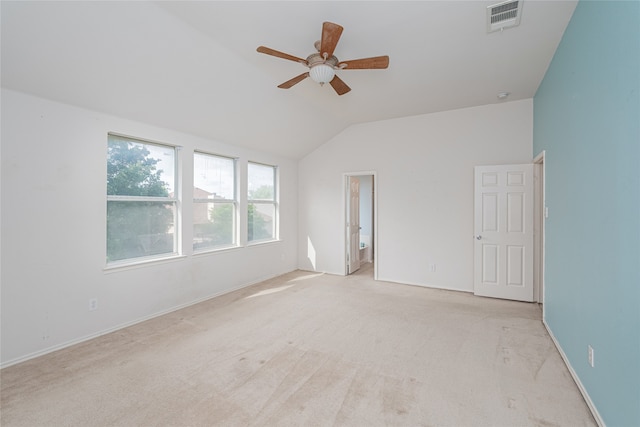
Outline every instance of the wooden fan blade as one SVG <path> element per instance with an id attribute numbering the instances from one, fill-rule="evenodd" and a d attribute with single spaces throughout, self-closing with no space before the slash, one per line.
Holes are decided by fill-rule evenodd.
<path id="1" fill-rule="evenodd" d="M 326 53 L 328 58 L 332 56 L 343 31 L 343 27 L 337 24 L 329 22 L 323 22 L 322 35 L 320 46 L 320 54 L 322 57 Z"/>
<path id="2" fill-rule="evenodd" d="M 273 56 L 289 60 L 302 63 L 307 65 L 307 60 L 300 58 L 281 52 L 272 49 L 264 46 L 260 46 L 257 48 L 257 52 L 262 53 Z"/>
<path id="3" fill-rule="evenodd" d="M 337 93 L 338 95 L 342 95 L 345 94 L 351 90 L 352 89 L 343 82 L 336 74 L 333 79 L 330 82 L 330 84 Z"/>
<path id="4" fill-rule="evenodd" d="M 306 72 L 293 78 L 279 85 L 278 84 L 278 88 L 287 89 L 291 88 L 291 87 L 305 79 L 305 78 L 309 77 L 309 74 L 310 73 Z"/>
<path id="5" fill-rule="evenodd" d="M 340 62 L 338 65 L 340 67 L 344 65 L 344 70 L 357 69 L 386 69 L 389 64 L 389 56 L 379 56 L 377 57 L 365 58 L 361 59 L 345 61 Z"/>

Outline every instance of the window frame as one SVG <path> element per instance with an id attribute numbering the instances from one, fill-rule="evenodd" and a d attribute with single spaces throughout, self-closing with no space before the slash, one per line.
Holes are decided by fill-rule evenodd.
<path id="1" fill-rule="evenodd" d="M 195 176 L 196 172 L 195 161 L 195 155 L 201 155 L 208 156 L 232 161 L 233 171 L 233 199 L 215 199 L 215 203 L 228 204 L 233 207 L 233 227 L 232 231 L 233 241 L 230 245 L 221 245 L 197 249 L 194 247 L 195 231 L 194 233 L 195 221 L 191 217 L 192 235 L 192 242 L 191 247 L 194 255 L 222 251 L 240 247 L 239 231 L 239 220 L 238 215 L 239 211 L 238 192 L 238 158 L 209 152 L 201 150 L 194 150 L 193 155 L 194 162 L 192 179 L 193 181 L 193 189 L 195 189 Z M 195 193 L 192 202 L 193 211 L 195 212 L 195 207 L 197 203 L 212 203 L 214 199 L 195 198 Z"/>
<path id="2" fill-rule="evenodd" d="M 260 162 L 248 161 L 247 164 L 247 202 L 246 211 L 248 216 L 249 207 L 253 204 L 273 205 L 274 216 L 273 217 L 273 224 L 272 237 L 263 239 L 255 239 L 249 240 L 249 230 L 250 224 L 247 216 L 247 245 L 249 246 L 263 244 L 279 241 L 279 170 L 278 166 Z M 249 180 L 249 171 L 250 165 L 254 165 L 272 168 L 273 170 L 273 200 L 255 199 L 250 199 Z"/>
<path id="3" fill-rule="evenodd" d="M 181 210 L 180 189 L 180 157 L 181 147 L 177 145 L 140 138 L 112 132 L 107 132 L 107 166 L 109 161 L 108 151 L 112 138 L 125 140 L 130 143 L 154 146 L 173 150 L 173 197 L 169 196 L 146 196 L 112 195 L 108 194 L 108 186 L 106 189 L 106 206 L 107 208 L 105 222 L 105 257 L 106 269 L 131 266 L 164 260 L 179 258 L 183 256 L 181 246 L 182 227 L 181 220 L 182 214 Z M 172 251 L 158 254 L 135 257 L 125 258 L 112 261 L 108 260 L 108 237 L 109 224 L 108 209 L 109 202 L 135 202 L 168 203 L 172 204 L 173 222 L 173 238 Z M 107 184 L 108 182 L 108 172 L 107 174 Z"/>

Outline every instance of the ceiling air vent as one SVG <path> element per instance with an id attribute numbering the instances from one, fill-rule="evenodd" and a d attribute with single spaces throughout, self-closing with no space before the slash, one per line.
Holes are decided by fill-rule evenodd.
<path id="1" fill-rule="evenodd" d="M 503 2 L 487 7 L 487 31 L 491 32 L 519 25 L 522 9 L 523 0 L 512 0 Z"/>

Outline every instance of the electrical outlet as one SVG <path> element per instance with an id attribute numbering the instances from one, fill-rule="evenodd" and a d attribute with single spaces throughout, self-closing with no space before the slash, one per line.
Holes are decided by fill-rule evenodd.
<path id="1" fill-rule="evenodd" d="M 436 264 L 429 264 L 429 266 L 430 272 L 435 273 L 436 271 Z"/>
<path id="2" fill-rule="evenodd" d="M 93 298 L 89 300 L 89 311 L 93 311 L 97 310 L 98 306 L 98 303 L 97 298 Z"/>
<path id="3" fill-rule="evenodd" d="M 591 345 L 588 345 L 588 362 L 589 364 L 593 369 L 594 365 L 594 350 Z"/>

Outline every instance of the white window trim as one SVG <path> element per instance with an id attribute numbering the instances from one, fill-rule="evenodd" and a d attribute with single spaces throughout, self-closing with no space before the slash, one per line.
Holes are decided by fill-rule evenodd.
<path id="1" fill-rule="evenodd" d="M 191 242 L 191 250 L 193 255 L 201 255 L 227 251 L 237 249 L 241 247 L 239 230 L 240 226 L 239 209 L 240 211 L 239 195 L 238 172 L 238 158 L 231 156 L 214 153 L 195 149 L 192 157 L 198 154 L 231 160 L 233 163 L 233 194 L 235 199 L 215 199 L 215 203 L 228 203 L 233 204 L 234 210 L 234 223 L 233 236 L 234 244 L 198 249 L 193 249 L 193 242 Z M 194 198 L 192 204 L 201 203 L 212 203 L 212 199 Z M 194 223 L 191 218 L 191 226 L 193 230 Z M 195 173 L 195 165 L 192 172 Z"/>
<path id="2" fill-rule="evenodd" d="M 251 164 L 273 168 L 274 172 L 273 182 L 274 190 L 273 188 L 274 193 L 273 200 L 258 200 L 250 199 L 247 190 L 247 205 L 245 211 L 247 211 L 250 204 L 266 204 L 274 206 L 274 224 L 273 237 L 268 239 L 263 239 L 249 240 L 247 235 L 247 246 L 253 246 L 266 244 L 281 241 L 279 237 L 280 222 L 279 201 L 279 166 L 260 162 L 248 161 L 247 164 L 247 184 L 248 182 L 248 166 Z"/>
<path id="3" fill-rule="evenodd" d="M 109 262 L 105 253 L 105 266 L 102 270 L 106 272 L 131 268 L 135 268 L 155 263 L 164 262 L 182 258 L 185 257 L 181 250 L 182 246 L 182 221 L 181 202 L 180 198 L 181 192 L 181 147 L 177 145 L 155 141 L 113 132 L 107 132 L 107 146 L 110 137 L 121 138 L 132 141 L 130 142 L 169 148 L 174 149 L 174 197 L 127 196 L 119 195 L 106 195 L 106 202 L 113 201 L 134 201 L 153 202 L 172 203 L 174 206 L 174 225 L 173 252 L 141 257 L 129 258 Z M 105 252 L 106 250 L 106 240 L 107 222 L 105 217 Z"/>

